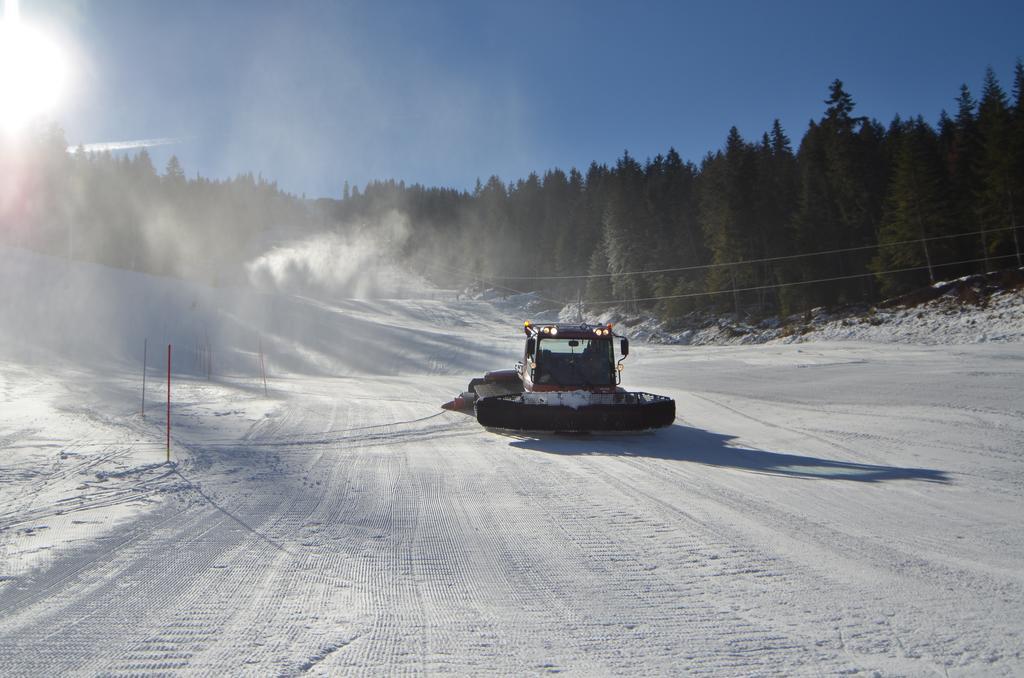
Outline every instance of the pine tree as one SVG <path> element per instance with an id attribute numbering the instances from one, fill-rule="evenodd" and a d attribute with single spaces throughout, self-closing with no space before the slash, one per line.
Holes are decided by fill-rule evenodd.
<path id="1" fill-rule="evenodd" d="M 872 283 L 861 275 L 868 271 L 870 252 L 851 249 L 873 245 L 877 241 L 882 202 L 889 171 L 887 159 L 885 130 L 876 122 L 850 115 L 855 104 L 838 79 L 831 84 L 827 111 L 820 123 L 812 124 L 805 136 L 797 157 L 800 178 L 799 205 L 794 222 L 795 244 L 803 252 L 833 249 L 852 250 L 841 254 L 808 258 L 789 266 L 788 275 L 795 276 L 795 281 L 835 277 L 844 278 L 834 282 L 789 289 L 784 294 L 786 308 L 864 300 L 873 296 Z"/>
<path id="2" fill-rule="evenodd" d="M 789 227 L 797 206 L 797 174 L 796 161 L 790 142 L 777 118 L 769 134 L 764 135 L 757 154 L 757 173 L 754 208 L 757 216 L 762 258 L 774 257 L 792 253 L 791 232 Z M 778 262 L 766 262 L 758 265 L 760 284 L 765 285 L 781 282 Z M 759 294 L 759 305 L 764 310 L 779 307 L 779 294 L 765 290 Z"/>
<path id="3" fill-rule="evenodd" d="M 591 301 L 605 301 L 613 298 L 613 291 L 611 287 L 610 278 L 606 275 L 609 273 L 608 260 L 605 254 L 606 246 L 602 241 L 593 250 L 587 270 L 591 277 L 587 279 L 586 288 L 586 300 Z"/>
<path id="4" fill-rule="evenodd" d="M 1024 116 L 1024 60 L 1018 58 L 1015 63 L 1013 92 L 1014 94 L 1014 115 L 1018 117 Z"/>
<path id="5" fill-rule="evenodd" d="M 895 274 L 880 274 L 879 279 L 883 292 L 888 295 L 903 292 L 937 280 L 938 267 L 949 248 L 947 241 L 930 241 L 929 239 L 948 234 L 950 212 L 946 198 L 948 193 L 942 169 L 938 135 L 919 117 L 905 124 L 901 137 L 881 228 L 878 253 L 873 263 L 874 269 L 879 272 L 917 267 L 921 270 Z"/>
<path id="6" fill-rule="evenodd" d="M 1018 258 L 1018 267 L 1020 264 L 1021 243 L 1024 242 L 1024 215 L 1021 211 L 1024 200 L 1024 62 L 1019 57 L 1015 63 L 1014 80 L 1014 101 L 1012 113 L 1012 126 L 1010 146 L 1009 150 L 1011 159 L 1009 188 L 1013 197 L 1014 213 L 1010 221 L 1017 227 L 1012 233 Z"/>
<path id="7" fill-rule="evenodd" d="M 708 157 L 703 165 L 700 195 L 700 215 L 706 243 L 712 255 L 712 262 L 721 265 L 710 270 L 707 278 L 710 291 L 721 291 L 764 286 L 763 267 L 746 264 L 723 266 L 736 262 L 763 258 L 767 244 L 762 217 L 758 212 L 758 156 L 759 148 L 745 142 L 733 126 L 728 135 L 724 152 Z M 734 293 L 728 297 L 721 295 L 714 301 L 728 304 L 737 311 L 751 300 L 761 301 L 761 295 L 750 297 Z"/>
<path id="8" fill-rule="evenodd" d="M 656 249 L 661 254 L 658 267 L 671 268 L 698 266 L 708 262 L 709 256 L 705 247 L 698 210 L 698 200 L 696 188 L 698 170 L 692 163 L 684 162 L 676 150 L 670 147 L 664 158 L 661 171 L 650 191 L 658 226 Z M 700 270 L 667 273 L 656 277 L 653 281 L 653 290 L 657 296 L 668 296 L 703 290 L 704 276 Z M 668 300 L 659 305 L 659 312 L 668 317 L 677 316 L 692 309 L 696 301 L 690 300 Z"/>
<path id="9" fill-rule="evenodd" d="M 565 187 L 565 193 L 561 201 L 562 218 L 560 227 L 554 235 L 555 241 L 555 270 L 561 275 L 586 274 L 585 261 L 581 254 L 582 248 L 581 235 L 585 226 L 585 189 L 583 176 L 576 168 L 572 168 L 569 173 Z M 555 293 L 567 298 L 575 298 L 581 291 L 577 281 L 566 280 L 555 286 Z"/>
<path id="10" fill-rule="evenodd" d="M 980 179 L 978 173 L 980 162 L 981 146 L 976 117 L 977 103 L 964 83 L 956 100 L 957 112 L 952 121 L 952 134 L 945 149 L 946 171 L 948 175 L 951 198 L 951 207 L 955 220 L 954 227 L 956 231 L 964 233 L 976 232 L 980 227 L 977 196 L 980 192 Z M 977 238 L 956 238 L 954 245 L 957 260 L 965 261 L 981 257 L 985 254 Z"/>
<path id="11" fill-rule="evenodd" d="M 171 183 L 184 183 L 186 179 L 183 169 L 176 155 L 172 155 L 166 164 L 164 176 L 165 180 Z"/>
<path id="12" fill-rule="evenodd" d="M 564 263 L 560 258 L 559 235 L 567 230 L 569 225 L 568 219 L 569 207 L 571 200 L 568 176 L 561 170 L 556 168 L 545 173 L 538 198 L 540 205 L 540 233 L 533 245 L 535 247 L 543 275 L 561 274 L 564 269 Z M 546 283 L 544 289 L 554 294 L 557 287 L 552 289 L 552 283 Z"/>
<path id="13" fill-rule="evenodd" d="M 510 216 L 508 189 L 499 177 L 492 175 L 483 187 L 477 199 L 476 217 L 472 223 L 472 231 L 466 234 L 466 241 L 471 250 L 475 251 L 490 275 L 516 275 L 516 259 L 520 257 L 519 246 L 512 228 Z M 458 262 L 452 262 L 453 267 L 459 268 Z"/>
<path id="14" fill-rule="evenodd" d="M 588 273 L 593 252 L 597 249 L 603 249 L 603 221 L 611 183 L 611 174 L 609 168 L 605 165 L 592 162 L 588 169 L 584 179 L 584 190 L 578 229 L 579 259 L 584 269 Z"/>
<path id="15" fill-rule="evenodd" d="M 986 71 L 981 100 L 978 107 L 978 124 L 981 146 L 978 174 L 980 179 L 980 191 L 978 197 L 979 212 L 983 228 L 993 232 L 985 238 L 987 254 L 995 258 L 990 265 L 999 266 L 1014 258 L 1018 266 L 1022 265 L 1021 247 L 1017 229 L 1022 211 L 1022 194 L 1015 181 L 1015 164 L 1013 154 L 1013 134 L 1011 113 L 1006 95 L 990 66 Z"/>
<path id="16" fill-rule="evenodd" d="M 608 271 L 612 274 L 611 285 L 613 294 L 620 299 L 633 299 L 643 296 L 642 276 L 620 274 L 644 268 L 645 233 L 648 229 L 650 220 L 643 194 L 643 172 L 638 162 L 626 151 L 616 165 L 603 217 L 603 240 Z"/>

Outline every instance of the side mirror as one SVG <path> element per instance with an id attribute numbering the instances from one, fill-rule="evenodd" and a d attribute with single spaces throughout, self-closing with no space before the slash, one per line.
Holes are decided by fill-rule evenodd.
<path id="1" fill-rule="evenodd" d="M 535 352 L 535 346 L 536 342 L 535 338 L 532 337 L 527 340 L 526 347 L 526 354 L 527 358 L 532 358 Z"/>
<path id="2" fill-rule="evenodd" d="M 628 356 L 629 352 L 629 340 L 626 338 L 622 338 L 620 342 L 620 351 L 623 357 Z"/>

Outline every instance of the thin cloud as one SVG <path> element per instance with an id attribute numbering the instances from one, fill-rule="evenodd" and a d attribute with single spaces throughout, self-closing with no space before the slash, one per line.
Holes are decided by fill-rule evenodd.
<path id="1" fill-rule="evenodd" d="M 181 138 L 153 138 L 147 139 L 106 142 L 83 144 L 80 146 L 67 146 L 67 152 L 72 154 L 76 153 L 81 149 L 88 153 L 99 152 L 129 150 L 140 148 L 145 148 L 177 144 L 185 140 Z"/>

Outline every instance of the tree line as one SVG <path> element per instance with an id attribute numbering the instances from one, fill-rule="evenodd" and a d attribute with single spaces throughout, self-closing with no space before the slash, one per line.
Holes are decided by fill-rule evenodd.
<path id="1" fill-rule="evenodd" d="M 441 286 L 492 285 L 568 301 L 582 297 L 596 308 L 615 299 L 669 317 L 711 308 L 766 314 L 792 312 L 816 306 L 875 301 L 944 279 L 1021 264 L 1024 210 L 1024 66 L 1018 59 L 1010 95 L 988 68 L 978 98 L 963 84 L 952 115 L 942 112 L 935 127 L 921 117 L 895 118 L 887 125 L 857 114 L 854 100 L 838 79 L 831 83 L 822 117 L 811 121 L 796 147 L 778 121 L 757 140 L 744 139 L 735 127 L 729 131 L 723 148 L 709 153 L 698 164 L 685 160 L 673 149 L 642 162 L 626 152 L 611 166 L 595 162 L 583 171 L 554 169 L 506 184 L 496 175 L 466 191 L 386 180 L 369 182 L 363 190 L 344 184 L 341 199 L 306 200 L 282 192 L 275 183 L 249 174 L 223 181 L 187 177 L 174 157 L 159 175 L 145 150 L 133 155 L 68 153 L 62 132 L 54 127 L 39 135 L 29 152 L 0 148 L 0 169 L 15 179 L 0 189 L 0 237 L 5 242 L 136 270 L 225 283 L 243 278 L 245 262 L 278 242 L 328 230 L 372 230 L 396 209 L 407 217 L 412 234 L 387 253 Z"/>
<path id="2" fill-rule="evenodd" d="M 0 243 L 151 274 L 176 276 L 219 285 L 244 281 L 244 263 L 276 242 L 287 240 L 324 226 L 305 202 L 280 190 L 275 183 L 249 173 L 225 181 L 196 176 L 188 179 L 178 159 L 173 155 L 159 174 L 145 148 L 134 155 L 68 149 L 63 131 L 53 124 L 37 130 L 28 141 L 0 145 L 0 173 L 5 178 L 0 188 Z"/>
<path id="3" fill-rule="evenodd" d="M 887 125 L 857 114 L 854 100 L 838 79 L 831 83 L 822 118 L 811 121 L 796 149 L 778 120 L 757 140 L 745 140 L 733 126 L 722 149 L 707 154 L 699 164 L 684 161 L 674 149 L 642 162 L 626 152 L 611 166 L 593 163 L 584 171 L 555 169 L 507 184 L 494 176 L 468 193 L 383 181 L 370 183 L 362 193 L 347 190 L 332 212 L 344 220 L 398 206 L 409 214 L 417 235 L 410 245 L 425 274 L 439 282 L 462 284 L 475 280 L 574 302 L 579 297 L 599 306 L 608 300 L 640 300 L 633 305 L 671 317 L 706 307 L 762 313 L 793 312 L 817 306 L 876 301 L 947 278 L 1021 265 L 1024 211 L 1024 65 L 1017 60 L 1011 98 L 988 68 L 978 100 L 963 84 L 952 117 L 943 110 L 935 128 L 921 117 L 895 118 Z"/>

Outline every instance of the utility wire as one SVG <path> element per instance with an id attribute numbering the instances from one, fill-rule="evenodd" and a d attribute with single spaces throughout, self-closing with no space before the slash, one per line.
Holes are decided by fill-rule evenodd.
<path id="1" fill-rule="evenodd" d="M 627 299 L 622 299 L 591 301 L 583 302 L 588 305 L 602 304 L 601 305 L 699 297 L 753 291 L 757 291 L 787 287 L 862 278 L 890 274 L 928 270 L 929 266 L 918 266 L 898 269 L 847 275 L 784 283 L 702 292 Z M 1004 259 L 1016 258 L 1016 254 L 1011 254 L 932 265 L 936 268 Z"/>
<path id="2" fill-rule="evenodd" d="M 1013 230 L 1020 227 L 1006 227 L 1002 228 L 946 235 L 887 243 L 882 243 L 821 251 L 718 263 L 669 268 L 595 274 L 546 276 L 500 276 L 484 278 L 490 281 L 495 280 L 563 280 L 586 279 L 642 275 L 699 270 L 787 260 L 875 249 L 885 247 L 893 247 L 956 238 L 1003 232 Z"/>
<path id="3" fill-rule="evenodd" d="M 450 275 L 454 274 L 462 277 L 463 279 L 477 281 L 486 281 L 490 286 L 519 294 L 528 294 L 533 295 L 537 298 L 542 300 L 560 304 L 564 306 L 569 304 L 567 301 L 539 295 L 535 292 L 516 289 L 494 283 L 495 278 L 470 273 L 466 271 L 462 271 L 437 264 L 425 264 L 425 267 L 443 273 Z"/>

